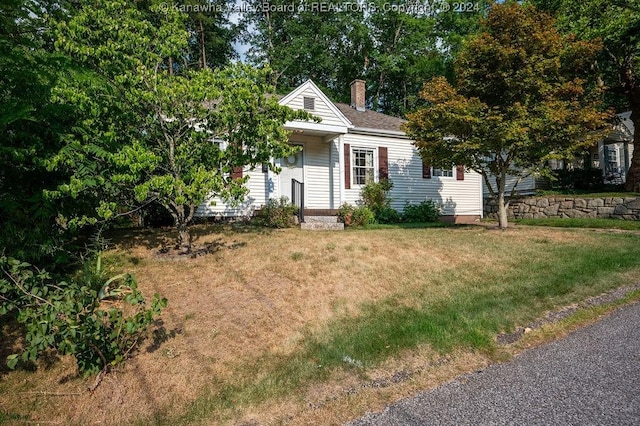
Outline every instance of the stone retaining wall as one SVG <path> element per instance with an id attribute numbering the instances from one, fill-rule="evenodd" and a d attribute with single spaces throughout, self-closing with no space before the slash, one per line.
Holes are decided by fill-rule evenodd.
<path id="1" fill-rule="evenodd" d="M 628 220 L 640 220 L 640 197 L 616 197 L 586 198 L 551 196 L 545 197 L 525 197 L 512 199 L 508 211 L 509 218 L 612 218 Z M 484 212 L 486 217 L 496 218 L 498 209 L 493 200 L 486 198 L 484 202 Z"/>

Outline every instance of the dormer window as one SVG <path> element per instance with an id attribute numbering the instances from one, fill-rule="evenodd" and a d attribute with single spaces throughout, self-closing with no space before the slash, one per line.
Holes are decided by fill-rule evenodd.
<path id="1" fill-rule="evenodd" d="M 315 108 L 315 98 L 311 97 L 304 97 L 303 100 L 303 106 L 304 110 L 314 110 Z"/>

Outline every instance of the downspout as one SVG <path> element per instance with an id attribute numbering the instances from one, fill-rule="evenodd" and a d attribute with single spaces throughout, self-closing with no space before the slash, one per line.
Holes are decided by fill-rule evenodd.
<path id="1" fill-rule="evenodd" d="M 339 158 L 339 202 L 341 207 L 345 202 L 345 175 L 344 171 L 345 169 L 344 162 L 345 164 L 344 149 L 344 139 L 343 135 L 339 135 L 338 140 L 339 150 L 338 148 Z"/>
<path id="2" fill-rule="evenodd" d="M 335 195 L 334 176 L 333 155 L 334 139 L 330 140 L 329 153 L 329 163 L 330 169 L 329 174 L 330 200 L 329 209 L 335 209 Z"/>

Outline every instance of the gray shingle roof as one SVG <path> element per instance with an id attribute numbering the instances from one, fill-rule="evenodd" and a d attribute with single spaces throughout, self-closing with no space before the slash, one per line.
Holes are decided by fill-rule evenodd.
<path id="1" fill-rule="evenodd" d="M 407 121 L 400 118 L 391 116 L 373 111 L 369 110 L 359 111 L 347 104 L 341 103 L 334 103 L 334 104 L 356 128 L 373 129 L 387 131 L 397 131 L 402 132 L 402 125 Z"/>

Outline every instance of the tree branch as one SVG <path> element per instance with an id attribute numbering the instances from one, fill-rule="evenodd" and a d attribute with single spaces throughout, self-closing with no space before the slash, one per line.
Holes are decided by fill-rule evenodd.
<path id="1" fill-rule="evenodd" d="M 47 300 L 42 298 L 27 291 L 7 270 L 3 269 L 2 270 L 5 274 L 14 284 L 14 285 L 26 295 L 43 303 L 55 309 L 55 307 L 52 303 Z"/>

